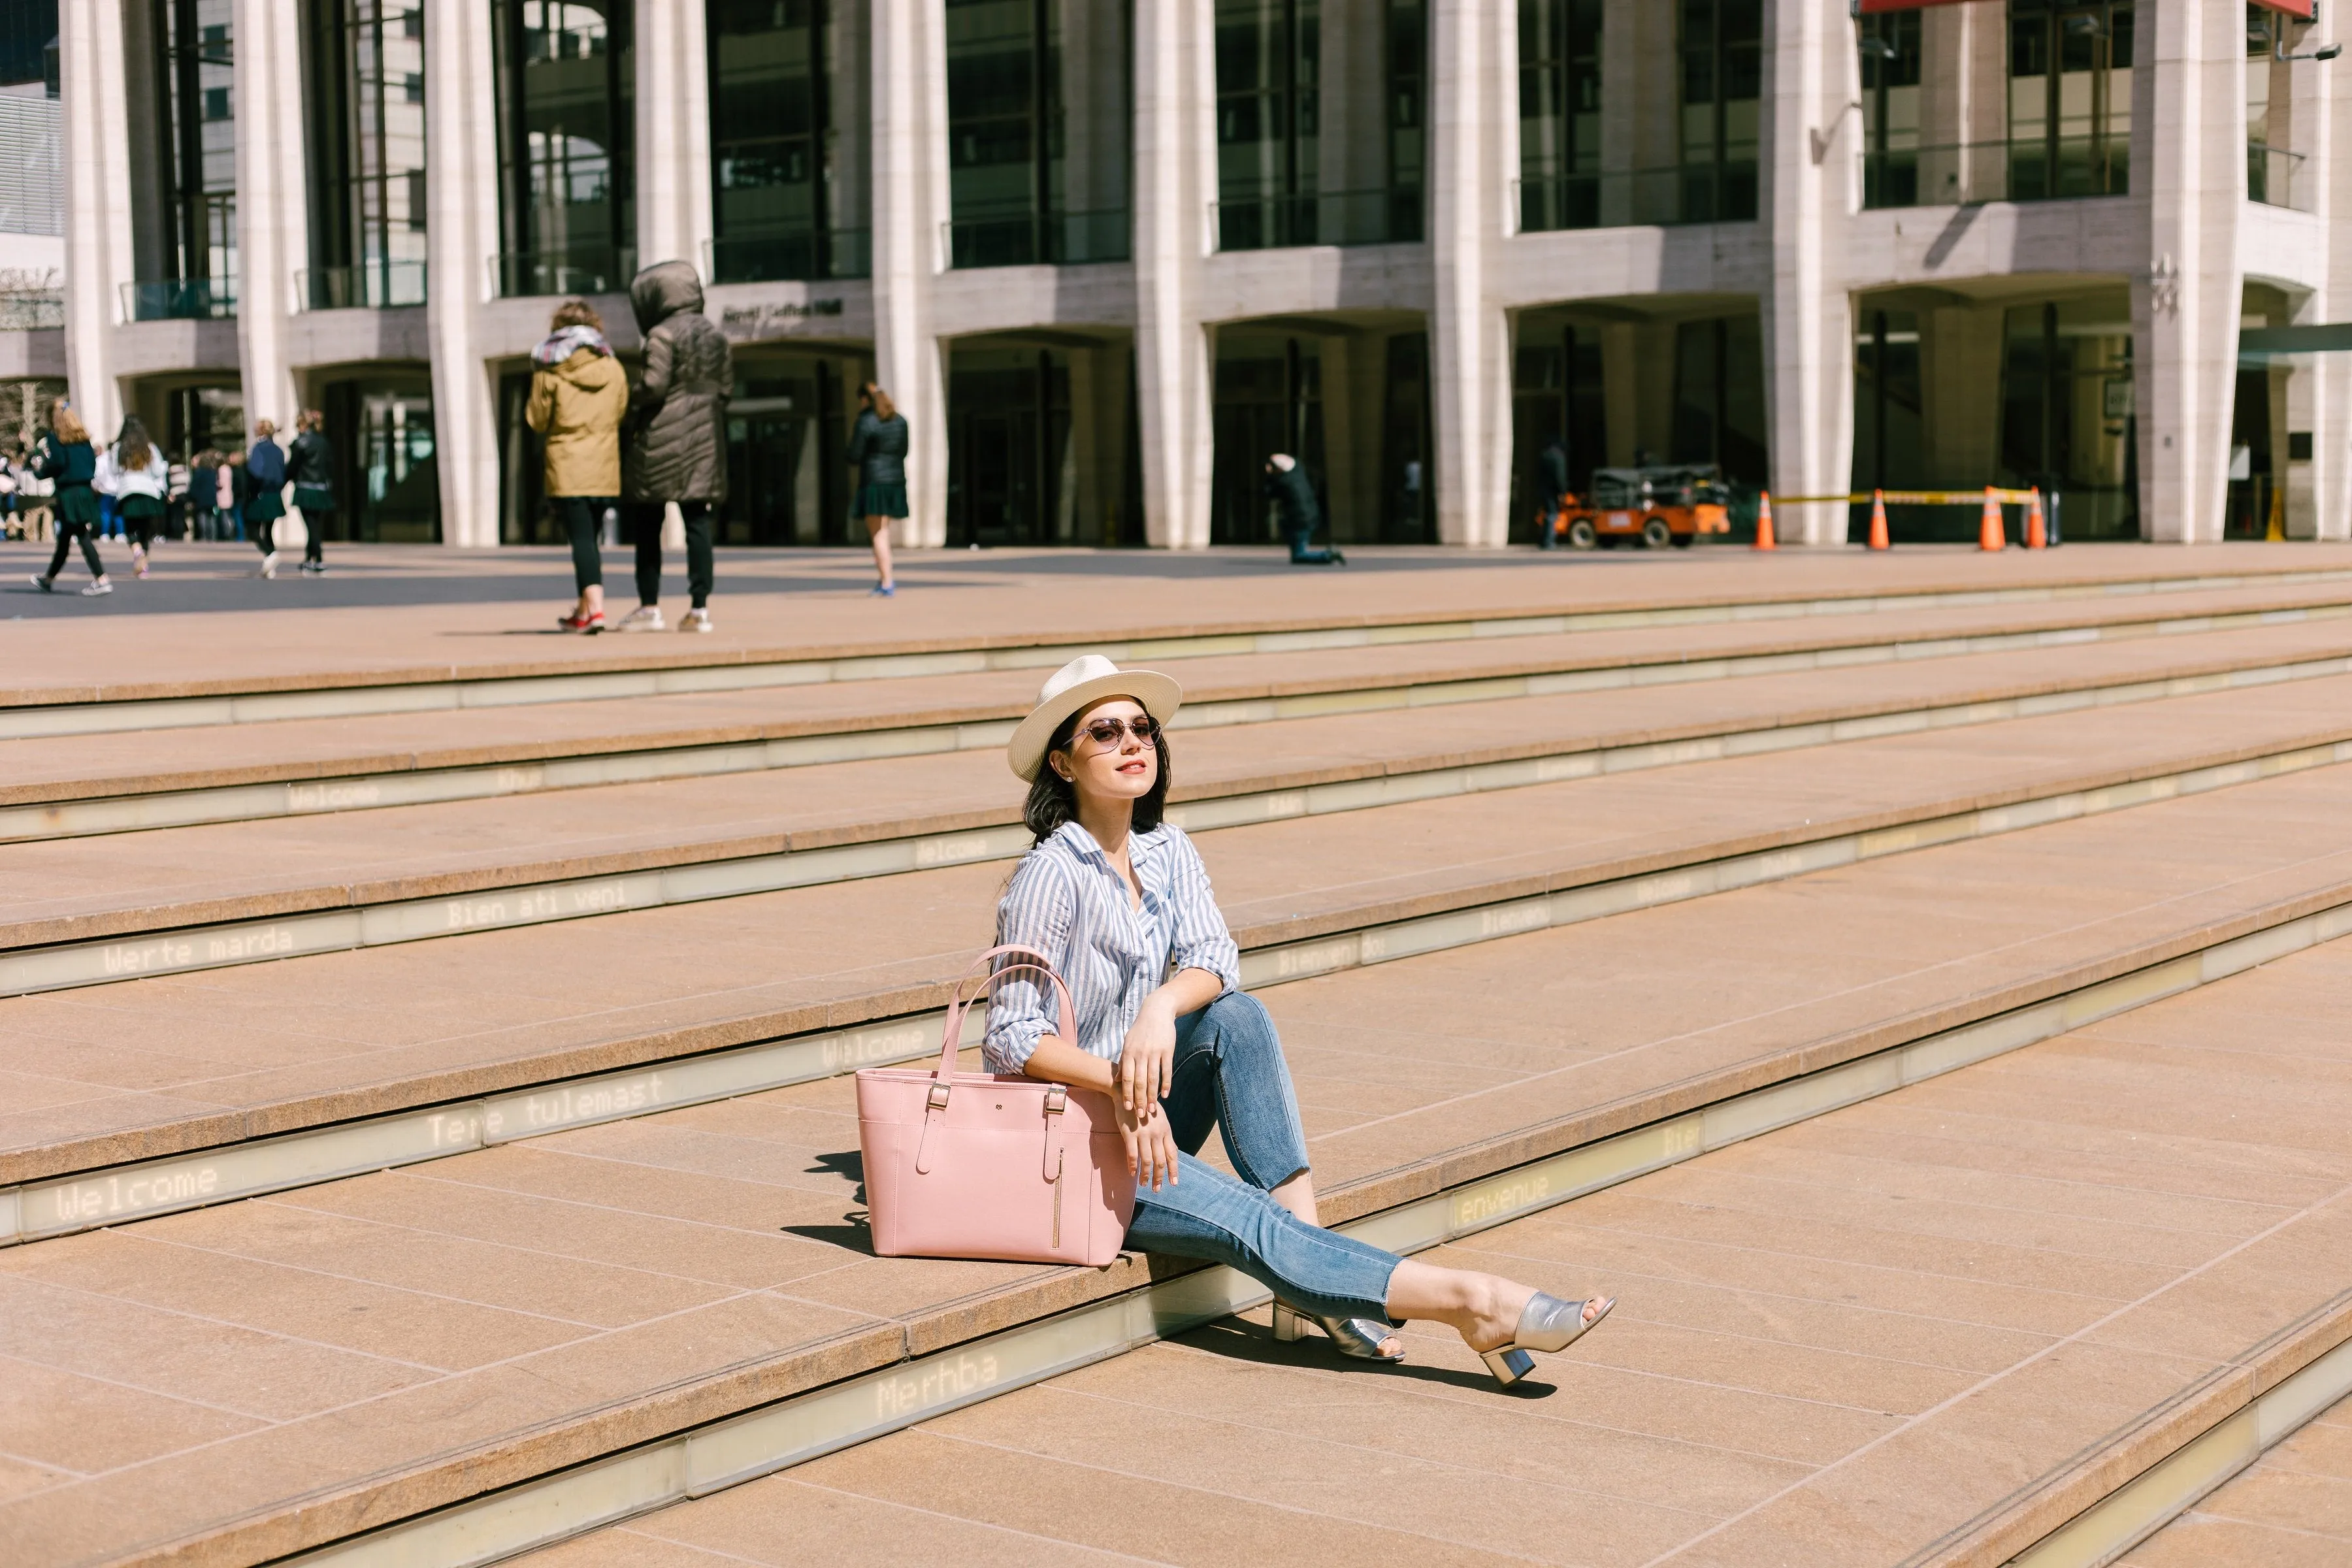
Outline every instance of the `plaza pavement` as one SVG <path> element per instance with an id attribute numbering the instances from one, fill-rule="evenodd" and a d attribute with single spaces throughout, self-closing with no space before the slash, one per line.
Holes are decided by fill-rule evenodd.
<path id="1" fill-rule="evenodd" d="M 1187 1470 L 1153 1506 L 1185 1518 L 1203 1487 L 1234 1500 L 1217 1539 L 1519 1552 L 1545 1520 L 1561 1561 L 1997 1562 L 2074 1528 L 2280 1378 L 2308 1387 L 2351 1331 L 2331 1194 L 2352 1153 L 2326 1014 L 2347 990 L 2352 550 L 2235 547 L 1975 555 L 1382 556 L 1357 574 L 1269 573 L 1265 557 L 934 556 L 897 602 L 855 602 L 856 563 L 808 552 L 745 557 L 719 637 L 488 642 L 528 608 L 543 563 L 351 552 L 414 605 L 179 612 L 13 627 L 0 807 L 0 1114 L 1 1317 L 27 1398 L 0 1415 L 0 1531 L 41 1563 L 484 1562 L 634 1512 L 642 1521 L 559 1552 L 653 1552 L 693 1519 L 778 1520 L 744 1555 L 821 1539 L 826 1562 L 926 1527 L 966 1553 L 1044 1549 L 990 1522 L 988 1473 L 927 1458 L 948 1432 L 1050 1489 L 1002 1424 L 1051 1401 L 1142 1381 L 1143 1422 L 1213 1468 L 1234 1458 L 1215 1409 L 1363 1407 L 1362 1453 L 1397 1385 L 1258 1339 L 1234 1277 L 1125 1259 L 1101 1273 L 872 1258 L 864 1240 L 848 1068 L 916 1054 L 1021 842 L 1000 740 L 1042 673 L 1090 634 L 1144 641 L 1199 700 L 1175 740 L 1181 800 L 1294 1063 L 1328 1216 L 1402 1246 L 1522 1251 L 1549 1283 L 1620 1290 L 1620 1322 L 1546 1372 L 1578 1414 L 1530 1465 L 1541 1508 L 1486 1507 L 1459 1476 L 1302 1502 L 1318 1461 L 1250 1489 Z M 1482 1390 L 1460 1348 L 1415 1333 L 1413 1363 L 1469 1452 L 1528 1447 L 1529 1402 Z M 1750 1251 L 1909 1272 L 1885 1304 L 1800 1310 L 1758 1281 Z M 1798 1230 L 1657 1258 L 1616 1245 L 1628 1213 Z M 2130 1162 L 2053 1178 L 2042 1166 L 2146 1139 L 2186 1163 L 2175 1186 Z M 955 1506 L 918 1517 L 870 1477 L 914 1464 Z M 561 680 L 650 668 L 678 687 L 583 700 Z M 2194 1304 L 2252 1247 L 2263 1272 L 2221 1312 Z M 1632 1466 L 1590 1434 L 1589 1401 L 1649 1444 Z M 1900 1118 L 1975 1095 L 1992 1107 L 1931 1135 Z M 928 1392 L 1021 1347 L 1033 1370 Z M 1756 1434 L 1839 1410 L 1795 1447 Z M 1806 1557 L 1833 1517 L 1853 1557 Z M 1959 1310 L 1931 1299 L 1950 1279 L 1986 1285 Z"/>

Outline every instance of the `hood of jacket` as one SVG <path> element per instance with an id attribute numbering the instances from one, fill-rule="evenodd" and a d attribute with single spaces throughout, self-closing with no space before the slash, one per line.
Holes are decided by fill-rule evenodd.
<path id="1" fill-rule="evenodd" d="M 682 312 L 702 310 L 704 300 L 702 288 L 694 268 L 684 260 L 673 260 L 656 264 L 638 272 L 630 288 L 631 303 L 640 333 L 649 333 L 659 322 Z"/>
<path id="2" fill-rule="evenodd" d="M 558 363 L 541 367 L 550 374 L 573 386 L 587 390 L 599 390 L 625 376 L 616 359 L 608 352 L 600 353 L 593 346 L 583 345 Z"/>

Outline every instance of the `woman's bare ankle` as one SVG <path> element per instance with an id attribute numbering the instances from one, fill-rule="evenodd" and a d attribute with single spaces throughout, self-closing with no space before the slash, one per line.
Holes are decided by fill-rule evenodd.
<path id="1" fill-rule="evenodd" d="M 1466 1343 L 1475 1351 L 1483 1352 L 1498 1348 L 1512 1342 L 1527 1305 L 1537 1292 L 1533 1289 L 1498 1276 L 1479 1274 L 1472 1289 L 1470 1320 L 1460 1327 Z"/>

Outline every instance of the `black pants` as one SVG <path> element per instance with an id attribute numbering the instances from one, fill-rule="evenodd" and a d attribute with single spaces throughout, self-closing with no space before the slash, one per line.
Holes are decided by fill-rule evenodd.
<path id="1" fill-rule="evenodd" d="M 131 544 L 142 552 L 151 549 L 154 539 L 160 534 L 163 519 L 161 502 L 142 497 L 125 499 L 119 506 L 125 531 Z M 152 511 L 145 510 L 147 504 L 156 508 Z"/>
<path id="2" fill-rule="evenodd" d="M 613 498 L 582 497 L 560 497 L 554 500 L 568 534 L 575 573 L 575 584 L 578 590 L 602 586 L 601 534 L 604 517 L 617 503 Z"/>
<path id="3" fill-rule="evenodd" d="M 688 583 L 692 608 L 705 608 L 714 583 L 713 530 L 714 521 L 709 501 L 688 500 L 679 502 L 687 540 Z M 663 503 L 631 503 L 630 517 L 635 538 L 635 584 L 640 603 L 648 605 L 658 604 L 663 560 L 661 535 L 665 509 Z"/>
<path id="4" fill-rule="evenodd" d="M 86 521 L 69 521 L 60 519 L 55 522 L 56 543 L 47 577 L 53 581 L 65 567 L 73 541 L 79 540 L 85 562 L 94 578 L 105 576 L 105 571 L 93 536 L 94 523 Z"/>
<path id="5" fill-rule="evenodd" d="M 275 553 L 274 532 L 276 518 L 247 518 L 247 524 L 248 537 L 264 558 Z"/>
<path id="6" fill-rule="evenodd" d="M 327 507 L 306 507 L 302 509 L 306 531 L 305 563 L 323 564 L 323 528 L 333 509 Z"/>

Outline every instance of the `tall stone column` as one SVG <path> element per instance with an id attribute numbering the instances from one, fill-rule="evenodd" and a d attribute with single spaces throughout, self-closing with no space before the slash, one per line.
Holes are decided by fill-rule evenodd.
<path id="1" fill-rule="evenodd" d="M 2352 354 L 2315 354 L 2291 391 L 2291 426 L 2313 435 L 2312 460 L 2290 468 L 2288 530 L 2291 536 L 2341 540 L 2352 537 Z M 2305 157 L 2295 174 L 2308 207 L 2324 223 L 2352 208 L 2352 194 L 2343 190 L 2352 161 L 2335 159 L 2336 116 L 2352 104 L 2352 82 L 2342 74 L 2340 64 L 2306 61 L 2290 66 L 2291 142 Z M 2352 256 L 2344 246 L 2331 244 L 2326 283 L 2304 305 L 2303 322 L 2322 324 L 2338 317 L 2352 296 Z M 2295 52 L 2309 53 L 2343 34 L 2333 13 L 2324 7 L 2319 26 L 2298 31 Z"/>
<path id="2" fill-rule="evenodd" d="M 2148 191 L 2150 268 L 2133 286 L 2141 529 L 2148 539 L 2186 542 L 2220 539 L 2223 526 L 2239 326 L 2243 291 L 2238 235 L 2245 195 L 2243 12 L 2234 5 L 2152 6 L 2139 14 L 2135 46 L 2146 61 L 2135 97 L 2133 186 Z"/>
<path id="3" fill-rule="evenodd" d="M 1208 242 L 1207 212 L 1214 186 L 1213 13 L 1208 0 L 1137 0 L 1134 16 L 1134 162 L 1133 228 L 1138 302 L 1136 343 L 1146 531 L 1151 546 L 1176 549 L 1203 549 L 1210 542 L 1213 449 L 1208 342 L 1194 300 Z"/>
<path id="4" fill-rule="evenodd" d="M 1516 107 L 1504 53 L 1516 36 L 1510 14 L 1490 0 L 1436 0 L 1431 17 L 1429 209 L 1435 289 L 1430 325 L 1433 389 L 1435 494 L 1439 537 L 1445 543 L 1500 547 L 1507 538 L 1512 426 L 1507 322 L 1487 297 L 1484 267 L 1489 237 L 1499 237 L 1509 173 L 1499 154 L 1509 138 L 1497 119 Z"/>
<path id="5" fill-rule="evenodd" d="M 871 43 L 873 64 L 873 232 L 877 377 L 909 423 L 910 449 L 907 460 L 910 516 L 893 531 L 895 543 L 940 547 L 946 542 L 947 417 L 940 347 L 931 332 L 930 298 L 934 279 L 944 266 L 942 226 L 948 216 L 945 163 L 946 79 L 942 13 L 936 0 L 873 0 Z"/>
<path id="6" fill-rule="evenodd" d="M 65 331 L 69 396 L 91 432 L 111 434 L 121 420 L 123 404 L 111 370 L 111 334 L 120 316 L 123 285 L 136 280 L 130 205 L 120 195 L 131 188 L 123 34 L 120 5 L 68 2 L 58 11 L 64 172 L 67 180 Z"/>
<path id="7" fill-rule="evenodd" d="M 1855 184 L 1860 124 L 1849 104 L 1860 101 L 1859 62 L 1851 22 L 1841 6 L 1790 4 L 1772 6 L 1765 44 L 1768 65 L 1761 153 L 1763 218 L 1769 223 L 1773 272 L 1761 319 L 1766 363 L 1769 468 L 1772 490 L 1791 497 L 1843 494 L 1851 481 L 1853 431 L 1852 307 L 1839 262 L 1849 218 L 1858 199 Z M 1778 519 L 1782 540 L 1811 544 L 1843 544 L 1848 529 L 1844 506 L 1819 505 L 1792 510 Z"/>
<path id="8" fill-rule="evenodd" d="M 479 312 L 489 295 L 494 257 L 500 246 L 490 7 L 478 0 L 426 0 L 425 55 L 428 268 L 427 319 L 431 353 L 436 458 L 445 544 L 484 548 L 499 543 L 499 462 L 494 388 L 477 328 Z"/>
<path id="9" fill-rule="evenodd" d="M 297 0 L 236 0 L 232 27 L 235 76 L 238 330 L 246 419 L 248 426 L 266 417 L 289 434 L 300 407 L 289 355 L 289 318 L 302 303 L 296 296 L 296 275 L 308 266 L 308 218 L 299 9 Z"/>
<path id="10" fill-rule="evenodd" d="M 635 47 L 636 79 L 635 95 L 636 238 L 639 268 L 671 259 L 688 259 L 708 281 L 707 243 L 713 234 L 706 12 L 703 0 L 635 0 Z"/>

